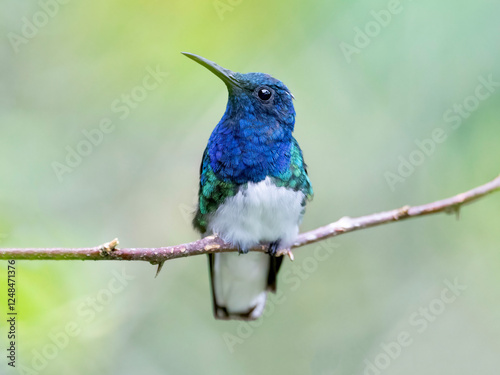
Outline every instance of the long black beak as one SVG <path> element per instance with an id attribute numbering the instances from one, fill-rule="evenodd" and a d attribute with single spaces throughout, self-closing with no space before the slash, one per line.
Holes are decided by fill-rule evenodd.
<path id="1" fill-rule="evenodd" d="M 211 61 L 200 56 L 185 52 L 181 53 L 200 64 L 205 67 L 221 79 L 226 85 L 229 88 L 236 86 L 239 86 L 239 82 L 235 77 L 235 73 L 230 70 L 226 69 Z"/>

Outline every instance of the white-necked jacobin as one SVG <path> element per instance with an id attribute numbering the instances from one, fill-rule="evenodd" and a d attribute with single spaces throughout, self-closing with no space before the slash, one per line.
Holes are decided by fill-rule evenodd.
<path id="1" fill-rule="evenodd" d="M 215 317 L 219 319 L 237 319 L 252 320 L 258 318 L 263 312 L 268 291 L 276 292 L 276 279 L 283 257 L 276 256 L 278 251 L 290 248 L 296 238 L 307 200 L 312 198 L 313 193 L 300 147 L 292 135 L 295 122 L 295 112 L 290 91 L 282 82 L 266 74 L 260 73 L 243 74 L 230 71 L 202 57 L 188 53 L 183 54 L 207 68 L 224 82 L 228 89 L 228 101 L 226 111 L 209 138 L 201 163 L 198 208 L 193 221 L 194 227 L 204 236 L 215 234 L 238 249 L 239 253 L 220 253 L 208 255 Z M 250 248 L 263 244 L 269 246 L 269 254 L 255 252 L 247 253 Z"/>

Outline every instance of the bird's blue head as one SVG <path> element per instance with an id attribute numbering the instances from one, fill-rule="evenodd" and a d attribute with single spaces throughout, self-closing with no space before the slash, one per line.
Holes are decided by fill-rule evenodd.
<path id="1" fill-rule="evenodd" d="M 230 71 L 202 57 L 188 53 L 183 53 L 188 57 L 201 64 L 215 74 L 226 84 L 229 94 L 227 108 L 221 120 L 213 131 L 208 143 L 207 149 L 210 159 L 210 165 L 217 176 L 223 180 L 241 184 L 249 181 L 254 182 L 260 181 L 269 176 L 277 177 L 287 171 L 290 161 L 290 152 L 295 119 L 295 112 L 290 91 L 282 82 L 266 74 L 260 73 L 251 73 L 243 74 Z"/>

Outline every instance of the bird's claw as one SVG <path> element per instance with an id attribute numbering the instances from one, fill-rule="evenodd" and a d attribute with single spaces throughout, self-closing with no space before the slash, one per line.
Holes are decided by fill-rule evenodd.
<path id="1" fill-rule="evenodd" d="M 249 251 L 249 249 L 238 248 L 238 252 L 240 255 L 243 254 L 247 254 Z"/>
<path id="2" fill-rule="evenodd" d="M 288 256 L 292 262 L 293 260 L 294 262 L 294 255 L 290 249 L 285 249 L 277 251 L 276 256 Z"/>
<path id="3" fill-rule="evenodd" d="M 268 252 L 270 256 L 276 257 L 278 252 L 279 242 L 280 241 L 275 241 L 271 243 L 270 243 L 268 248 Z"/>

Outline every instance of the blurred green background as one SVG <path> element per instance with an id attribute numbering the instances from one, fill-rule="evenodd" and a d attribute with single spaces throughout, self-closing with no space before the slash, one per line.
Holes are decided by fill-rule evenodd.
<path id="1" fill-rule="evenodd" d="M 235 1 L 94 1 L 62 3 L 6 0 L 1 14 L 0 79 L 0 247 L 91 247 L 118 237 L 122 247 L 151 247 L 188 242 L 198 238 L 189 222 L 196 198 L 199 162 L 209 135 L 223 113 L 228 95 L 223 84 L 214 76 L 179 53 L 183 51 L 197 53 L 237 72 L 266 71 L 285 82 L 296 97 L 297 122 L 295 134 L 303 149 L 315 191 L 315 199 L 308 207 L 302 231 L 340 219 L 443 198 L 489 181 L 500 172 L 499 84 L 474 99 L 481 77 L 500 82 L 499 2 L 489 1 L 465 2 L 443 1 Z M 5 355 L 0 356 L 0 374 L 347 374 L 498 374 L 500 339 L 500 195 L 494 195 L 462 209 L 460 220 L 444 215 L 412 220 L 346 235 L 323 244 L 297 250 L 295 263 L 286 262 L 279 281 L 279 295 L 273 296 L 263 319 L 253 324 L 213 320 L 205 256 L 168 262 L 157 279 L 149 263 L 17 261 L 19 354 L 18 363 L 25 370 L 7 368 Z M 6 347 L 6 262 L 0 263 L 0 339 L 3 354 Z M 448 137 L 420 160 L 416 141 L 428 140 L 439 127 Z M 412 156 L 419 165 L 391 188 L 385 178 Z M 444 116 L 461 103 L 471 109 L 450 123 Z M 157 84 L 153 86 L 149 70 L 160 71 Z M 451 295 L 447 283 L 464 285 Z M 107 133 L 95 130 L 108 119 Z M 347 56 L 340 46 L 358 48 Z M 403 333 L 405 345 L 394 344 Z M 90 145 L 84 133 L 95 135 Z"/>

